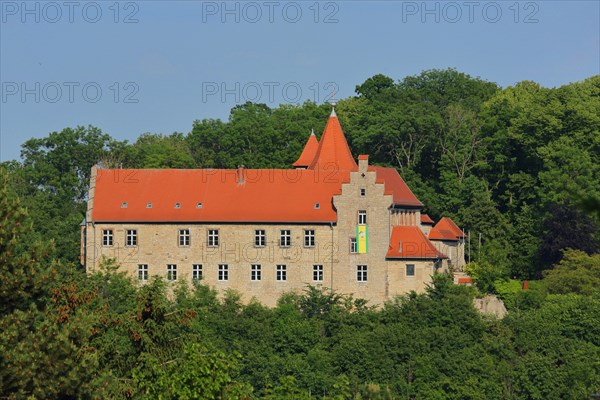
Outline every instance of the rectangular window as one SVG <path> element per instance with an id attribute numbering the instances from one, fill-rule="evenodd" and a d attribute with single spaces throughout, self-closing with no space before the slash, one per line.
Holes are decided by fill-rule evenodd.
<path id="1" fill-rule="evenodd" d="M 291 245 L 291 231 L 289 230 L 281 230 L 280 242 L 280 246 L 283 247 L 290 247 Z"/>
<path id="2" fill-rule="evenodd" d="M 228 281 L 228 271 L 229 273 L 228 265 L 226 264 L 219 264 L 218 269 L 218 280 L 221 281 Z"/>
<path id="3" fill-rule="evenodd" d="M 137 230 L 133 229 L 129 229 L 131 230 L 126 230 L 126 246 L 137 246 Z"/>
<path id="4" fill-rule="evenodd" d="M 208 246 L 211 247 L 215 247 L 219 246 L 219 230 L 215 229 L 212 229 L 208 230 Z"/>
<path id="5" fill-rule="evenodd" d="M 350 253 L 354 254 L 358 253 L 357 240 L 356 238 L 350 238 Z"/>
<path id="6" fill-rule="evenodd" d="M 313 281 L 317 281 L 319 282 L 323 281 L 323 265 L 313 265 Z"/>
<path id="7" fill-rule="evenodd" d="M 276 280 L 279 281 L 286 281 L 287 279 L 287 269 L 286 265 L 277 265 L 276 274 Z"/>
<path id="8" fill-rule="evenodd" d="M 113 244 L 113 230 L 111 229 L 107 229 L 103 230 L 102 242 L 103 246 L 112 246 Z"/>
<path id="9" fill-rule="evenodd" d="M 254 265 L 251 265 L 251 281 L 260 281 L 261 279 L 261 265 L 256 264 L 252 264 Z"/>
<path id="10" fill-rule="evenodd" d="M 256 247 L 264 247 L 266 244 L 266 234 L 265 230 L 255 230 L 255 243 L 254 243 Z"/>
<path id="11" fill-rule="evenodd" d="M 313 230 L 305 230 L 304 233 L 304 246 L 307 247 L 314 247 L 315 245 L 315 231 Z"/>
<path id="12" fill-rule="evenodd" d="M 169 281 L 173 281 L 177 280 L 177 265 L 173 264 L 168 264 L 167 267 L 167 280 Z"/>
<path id="13" fill-rule="evenodd" d="M 178 243 L 179 241 L 179 246 L 190 246 L 190 230 L 188 229 L 180 229 L 179 232 L 179 236 Z"/>
<path id="14" fill-rule="evenodd" d="M 192 275 L 192 279 L 197 281 L 202 279 L 203 272 L 202 267 L 203 269 L 202 264 L 193 264 Z"/>
<path id="15" fill-rule="evenodd" d="M 138 267 L 138 280 L 143 282 L 148 280 L 148 265 L 146 264 L 139 264 Z"/>
<path id="16" fill-rule="evenodd" d="M 365 265 L 358 265 L 357 268 L 357 281 L 360 282 L 366 282 L 367 280 L 367 266 Z"/>
<path id="17" fill-rule="evenodd" d="M 415 265 L 413 264 L 407 264 L 406 267 L 406 276 L 414 276 L 415 274 Z"/>
<path id="18" fill-rule="evenodd" d="M 360 195 L 361 197 L 365 197 L 366 193 L 366 189 L 365 188 L 361 188 L 360 191 Z"/>
<path id="19" fill-rule="evenodd" d="M 367 212 L 364 210 L 359 210 L 358 213 L 358 225 L 366 225 L 367 223 Z"/>

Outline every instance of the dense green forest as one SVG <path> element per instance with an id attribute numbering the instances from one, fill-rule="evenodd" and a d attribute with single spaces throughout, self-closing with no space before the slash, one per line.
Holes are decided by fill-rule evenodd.
<path id="1" fill-rule="evenodd" d="M 450 216 L 471 234 L 472 250 L 468 267 L 477 287 L 454 286 L 448 276 L 436 276 L 426 294 L 411 293 L 376 309 L 359 299 L 308 287 L 302 295 L 286 295 L 273 310 L 254 303 L 241 304 L 235 292 L 220 298 L 205 285 L 171 287 L 159 277 L 140 287 L 118 272 L 118 267 L 108 259 L 101 273 L 87 277 L 79 265 L 79 225 L 84 215 L 90 168 L 96 163 L 127 168 L 210 168 L 215 167 L 288 168 L 300 153 L 311 129 L 321 133 L 332 106 L 313 104 L 269 106 L 249 103 L 232 108 L 228 121 L 209 119 L 194 121 L 190 133 L 142 134 L 133 144 L 117 140 L 93 126 L 69 128 L 23 143 L 20 161 L 8 161 L 0 165 L 0 398 L 139 398 L 158 399 L 227 398 L 432 399 L 586 399 L 600 388 L 600 76 L 552 89 L 527 81 L 508 88 L 452 70 L 432 70 L 397 81 L 379 74 L 356 86 L 356 96 L 339 101 L 336 109 L 354 155 L 369 154 L 371 163 L 396 167 L 432 217 Z M 501 320 L 481 316 L 472 305 L 473 297 L 494 292 L 504 300 L 510 313 Z M 523 279 L 532 279 L 529 291 L 522 290 Z"/>

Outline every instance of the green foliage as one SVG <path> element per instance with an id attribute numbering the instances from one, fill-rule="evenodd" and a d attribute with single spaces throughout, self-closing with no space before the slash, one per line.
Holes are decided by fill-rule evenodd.
<path id="1" fill-rule="evenodd" d="M 22 160 L 2 163 L 0 188 L 0 398 L 254 398 L 393 399 L 581 399 L 600 391 L 600 317 L 598 241 L 598 201 L 600 194 L 600 75 L 551 90 L 529 81 L 505 88 L 451 69 L 428 71 L 399 80 L 377 74 L 356 87 L 357 96 L 340 100 L 336 109 L 354 154 L 370 153 L 370 163 L 396 167 L 435 220 L 448 214 L 471 235 L 471 262 L 467 267 L 481 292 L 496 292 L 505 302 L 510 313 L 502 320 L 485 319 L 472 307 L 475 289 L 452 284 L 449 276 L 436 274 L 426 293 L 399 297 L 377 309 L 364 300 L 312 287 L 299 294 L 285 294 L 272 310 L 255 302 L 243 303 L 238 293 L 229 292 L 222 296 L 201 283 L 172 285 L 157 277 L 139 287 L 109 259 L 97 273 L 86 275 L 74 264 L 79 254 L 79 224 L 85 215 L 87 186 L 92 165 L 131 168 L 234 168 L 242 164 L 250 168 L 288 168 L 299 155 L 312 128 L 321 133 L 331 106 L 308 103 L 275 107 L 248 103 L 233 108 L 227 121 L 207 119 L 194 122 L 190 134 L 143 134 L 132 144 L 117 141 L 93 127 L 69 128 L 23 143 Z M 524 291 L 517 280 L 544 276 Z"/>
<path id="2" fill-rule="evenodd" d="M 568 250 L 564 252 L 562 260 L 551 270 L 545 272 L 545 282 L 549 293 L 558 294 L 574 293 L 590 295 L 600 289 L 600 254 L 588 255 L 584 252 L 575 250 Z"/>

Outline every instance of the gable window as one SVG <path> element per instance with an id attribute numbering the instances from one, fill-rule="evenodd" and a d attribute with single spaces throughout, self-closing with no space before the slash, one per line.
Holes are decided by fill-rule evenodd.
<path id="1" fill-rule="evenodd" d="M 407 264 L 406 267 L 406 276 L 414 276 L 415 274 L 415 265 L 413 264 Z"/>
<path id="2" fill-rule="evenodd" d="M 128 229 L 130 230 L 126 230 L 126 246 L 137 246 L 137 230 L 133 229 Z"/>
<path id="3" fill-rule="evenodd" d="M 291 245 L 291 231 L 289 230 L 281 230 L 280 242 L 280 246 L 283 247 L 290 247 Z"/>
<path id="4" fill-rule="evenodd" d="M 254 265 L 251 265 L 251 281 L 260 281 L 261 279 L 261 265 L 256 264 L 252 264 Z"/>
<path id="5" fill-rule="evenodd" d="M 313 265 L 313 281 L 319 281 L 317 282 L 323 281 L 323 265 Z"/>
<path id="6" fill-rule="evenodd" d="M 360 282 L 366 282 L 368 277 L 367 274 L 367 265 L 357 265 L 357 281 Z"/>
<path id="7" fill-rule="evenodd" d="M 139 264 L 138 267 L 138 280 L 144 282 L 148 280 L 148 265 L 146 264 Z"/>
<path id="8" fill-rule="evenodd" d="M 307 247 L 314 247 L 315 245 L 315 231 L 313 230 L 305 230 L 304 233 L 304 246 Z"/>
<path id="9" fill-rule="evenodd" d="M 365 188 L 361 188 L 360 191 L 360 195 L 361 197 L 365 197 L 366 195 L 366 190 Z"/>
<path id="10" fill-rule="evenodd" d="M 208 246 L 211 247 L 215 247 L 219 246 L 219 230 L 215 229 L 209 229 L 208 232 Z"/>
<path id="11" fill-rule="evenodd" d="M 219 264 L 218 269 L 218 280 L 221 281 L 228 281 L 228 271 L 229 273 L 228 265 L 226 264 Z"/>
<path id="12" fill-rule="evenodd" d="M 254 243 L 256 247 L 264 247 L 266 244 L 266 234 L 265 230 L 255 230 L 255 243 Z"/>
<path id="13" fill-rule="evenodd" d="M 196 281 L 201 280 L 203 275 L 202 264 L 193 264 L 192 273 L 192 279 Z"/>
<path id="14" fill-rule="evenodd" d="M 350 238 L 350 252 L 351 254 L 355 254 L 358 253 L 357 240 L 356 238 Z"/>
<path id="15" fill-rule="evenodd" d="M 167 280 L 169 281 L 173 281 L 177 280 L 177 265 L 175 264 L 168 264 L 167 267 Z"/>
<path id="16" fill-rule="evenodd" d="M 276 274 L 276 280 L 279 281 L 286 281 L 287 279 L 287 269 L 286 265 L 277 265 Z"/>
<path id="17" fill-rule="evenodd" d="M 113 244 L 113 230 L 111 229 L 105 229 L 104 231 L 103 229 L 102 242 L 103 246 L 112 246 Z"/>
<path id="18" fill-rule="evenodd" d="M 180 229 L 179 232 L 179 238 L 178 243 L 179 241 L 179 246 L 190 246 L 190 230 L 188 229 Z"/>
<path id="19" fill-rule="evenodd" d="M 358 211 L 358 224 L 361 225 L 366 225 L 367 223 L 367 214 L 366 210 L 362 210 Z"/>

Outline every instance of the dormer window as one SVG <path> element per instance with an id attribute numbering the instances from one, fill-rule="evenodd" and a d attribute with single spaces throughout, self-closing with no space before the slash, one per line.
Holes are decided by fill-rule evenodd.
<path id="1" fill-rule="evenodd" d="M 176 203 L 175 204 L 175 208 L 177 209 L 181 208 L 181 204 L 178 202 Z"/>
<path id="2" fill-rule="evenodd" d="M 315 203 L 314 208 L 316 209 L 320 209 L 320 204 L 319 203 Z"/>
<path id="3" fill-rule="evenodd" d="M 198 202 L 196 206 L 198 209 L 201 209 L 203 206 L 202 202 Z"/>
<path id="4" fill-rule="evenodd" d="M 148 202 L 146 207 L 150 209 L 151 207 L 152 209 L 152 202 Z"/>
<path id="5" fill-rule="evenodd" d="M 127 202 L 122 202 L 121 207 L 122 208 L 127 208 L 128 204 Z"/>

